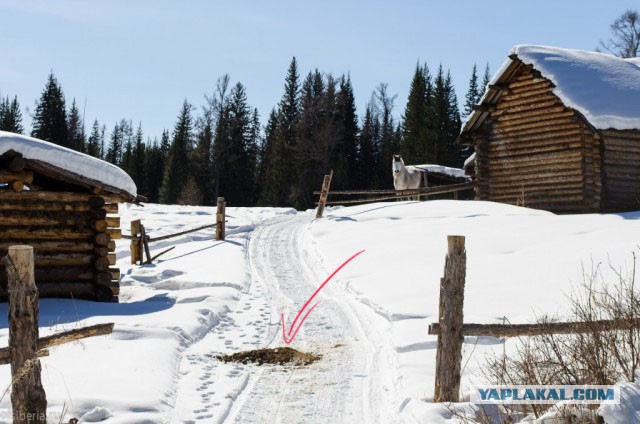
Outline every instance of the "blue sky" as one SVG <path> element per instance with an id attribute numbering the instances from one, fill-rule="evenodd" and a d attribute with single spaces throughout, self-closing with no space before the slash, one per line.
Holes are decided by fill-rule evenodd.
<path id="1" fill-rule="evenodd" d="M 217 78 L 225 73 L 246 86 L 250 106 L 258 108 L 263 120 L 282 95 L 285 74 L 292 56 L 297 58 L 302 76 L 315 68 L 336 75 L 349 72 L 354 86 L 358 110 L 360 116 L 375 87 L 381 82 L 388 83 L 390 93 L 397 94 L 395 114 L 402 115 L 415 63 L 426 61 L 434 72 L 441 63 L 450 70 L 460 100 L 465 95 L 473 63 L 483 70 L 487 62 L 495 72 L 514 44 L 538 44 L 590 50 L 609 35 L 609 25 L 627 9 L 640 9 L 638 1 L 552 0 L 529 0 L 439 1 L 424 0 L 368 1 L 330 0 L 311 2 L 298 1 L 136 0 L 0 0 L 0 95 L 18 95 L 23 108 L 31 111 L 44 86 L 48 73 L 53 70 L 64 90 L 68 103 L 75 97 L 82 109 L 86 98 L 86 121 L 88 128 L 96 117 L 110 129 L 122 117 L 141 123 L 147 136 L 159 136 L 163 128 L 172 128 L 184 98 L 199 108 L 204 102 L 204 94 L 213 92 Z"/>

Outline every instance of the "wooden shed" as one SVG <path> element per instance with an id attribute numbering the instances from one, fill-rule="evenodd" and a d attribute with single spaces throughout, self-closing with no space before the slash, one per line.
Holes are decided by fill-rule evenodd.
<path id="1" fill-rule="evenodd" d="M 640 208 L 640 62 L 636 59 L 623 59 L 601 53 L 548 47 L 523 45 L 512 48 L 507 60 L 493 78 L 482 99 L 462 127 L 459 142 L 475 146 L 476 199 L 508 203 L 558 212 L 589 212 L 633 210 Z"/>
<path id="2" fill-rule="evenodd" d="M 137 202 L 136 186 L 125 172 L 113 165 L 92 157 L 40 140 L 0 131 L 0 258 L 5 256 L 10 245 L 25 244 L 34 246 L 36 283 L 41 297 L 68 297 L 108 301 L 118 301 L 120 272 L 115 267 L 115 240 L 121 237 L 118 209 L 119 202 Z M 0 266 L 0 299 L 7 299 L 6 285 L 7 277 L 4 268 Z"/>

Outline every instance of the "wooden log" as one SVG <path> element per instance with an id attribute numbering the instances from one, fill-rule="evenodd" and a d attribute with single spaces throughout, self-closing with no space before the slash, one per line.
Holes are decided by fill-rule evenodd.
<path id="1" fill-rule="evenodd" d="M 439 321 L 440 325 L 440 330 L 438 334 L 436 358 L 435 392 L 434 397 L 434 402 L 459 402 L 459 396 L 463 335 L 462 335 L 464 292 L 466 273 L 466 261 L 465 238 L 461 236 L 448 236 L 448 251 L 445 262 L 444 275 L 440 283 Z"/>
<path id="2" fill-rule="evenodd" d="M 95 235 L 94 240 L 95 244 L 98 246 L 106 246 L 108 247 L 110 241 L 112 241 L 110 235 L 105 233 L 100 233 Z"/>
<path id="3" fill-rule="evenodd" d="M 94 281 L 97 275 L 96 271 L 87 266 L 83 267 L 51 267 L 42 267 L 35 270 L 35 276 L 38 286 L 42 283 L 46 282 L 57 283 L 69 281 Z M 7 275 L 0 271 L 0 283 L 7 282 Z"/>
<path id="4" fill-rule="evenodd" d="M 146 259 L 145 263 L 151 263 L 151 256 L 149 246 L 149 236 L 146 235 L 146 230 L 144 226 L 145 225 L 141 225 L 141 232 L 140 241 L 144 251 L 147 259 Z M 142 259 L 142 254 L 141 256 L 141 261 Z"/>
<path id="5" fill-rule="evenodd" d="M 120 227 L 120 222 L 121 224 L 120 217 L 110 217 L 105 217 L 108 227 L 112 227 L 116 228 Z"/>
<path id="6" fill-rule="evenodd" d="M 210 224 L 192 229 L 183 231 L 182 232 L 170 234 L 158 237 L 149 238 L 148 242 L 155 242 L 169 239 L 177 237 L 183 235 L 191 233 L 205 229 L 216 227 L 216 226 L 215 222 L 214 224 Z"/>
<path id="7" fill-rule="evenodd" d="M 91 265 L 95 257 L 95 254 L 77 253 L 44 253 L 37 251 L 35 259 L 36 268 L 45 267 L 75 267 L 87 265 Z"/>
<path id="8" fill-rule="evenodd" d="M 28 200 L 45 201 L 55 203 L 80 202 L 88 202 L 91 196 L 91 195 L 87 193 L 65 192 L 39 191 L 29 191 L 20 194 L 12 193 L 3 193 L 2 196 L 3 200 L 12 201 L 24 201 Z"/>
<path id="9" fill-rule="evenodd" d="M 39 228 L 37 227 L 30 228 L 8 227 L 4 227 L 0 233 L 0 241 L 5 240 L 73 240 L 88 240 L 92 236 L 93 232 L 90 230 L 57 229 L 52 227 Z"/>
<path id="10" fill-rule="evenodd" d="M 116 244 L 114 240 L 110 240 L 107 244 L 107 248 L 109 252 L 114 252 L 116 249 Z"/>
<path id="11" fill-rule="evenodd" d="M 94 252 L 97 257 L 108 257 L 109 253 L 109 249 L 108 248 L 104 246 L 99 246 L 101 247 L 96 247 L 94 248 Z"/>
<path id="12" fill-rule="evenodd" d="M 117 203 L 109 203 L 105 204 L 104 208 L 108 214 L 117 214 L 119 211 L 119 204 Z"/>
<path id="13" fill-rule="evenodd" d="M 17 193 L 21 193 L 24 189 L 24 183 L 21 181 L 13 181 L 9 183 L 9 186 L 12 191 Z"/>
<path id="14" fill-rule="evenodd" d="M 7 163 L 7 167 L 10 171 L 17 172 L 23 171 L 26 165 L 26 160 L 21 156 L 15 156 Z"/>
<path id="15" fill-rule="evenodd" d="M 110 263 L 109 259 L 106 257 L 98 257 L 100 258 L 95 258 L 94 268 L 98 271 L 106 271 L 109 269 Z"/>
<path id="16" fill-rule="evenodd" d="M 321 189 L 316 215 L 316 219 L 322 218 L 326 204 L 327 199 L 330 189 L 331 180 L 333 175 L 333 170 L 331 170 L 330 174 L 324 176 L 323 183 Z"/>
<path id="17" fill-rule="evenodd" d="M 130 224 L 131 243 L 130 241 L 131 264 L 135 264 L 142 260 L 140 248 L 140 239 L 139 235 L 141 228 L 141 220 L 132 220 Z"/>
<path id="18" fill-rule="evenodd" d="M 120 269 L 116 268 L 109 268 L 109 271 L 108 269 L 111 279 L 111 280 L 116 281 L 120 280 L 121 276 L 121 274 Z"/>
<path id="19" fill-rule="evenodd" d="M 108 225 L 106 220 L 96 220 L 95 222 L 94 220 L 92 227 L 97 231 L 102 233 L 103 232 L 107 232 L 108 230 Z"/>
<path id="20" fill-rule="evenodd" d="M 111 281 L 114 280 L 113 276 L 111 272 L 101 272 L 97 274 L 96 275 L 95 280 L 96 284 L 103 286 L 107 286 L 107 287 L 111 285 Z"/>
<path id="21" fill-rule="evenodd" d="M 9 248 L 8 256 L 3 260 L 8 276 L 9 308 L 9 345 L 12 380 L 12 390 L 11 397 L 13 416 L 13 422 L 20 424 L 46 423 L 46 395 L 41 382 L 41 366 L 37 356 L 39 295 L 35 284 L 33 247 L 17 245 Z"/>
<path id="22" fill-rule="evenodd" d="M 216 229 L 215 240 L 225 240 L 225 202 L 223 197 L 218 197 L 217 201 L 216 224 Z"/>
<path id="23" fill-rule="evenodd" d="M 38 282 L 38 289 L 41 298 L 48 297 L 62 298 L 83 299 L 109 302 L 113 300 L 112 290 L 108 285 L 104 286 L 100 286 L 91 281 L 76 281 L 66 280 L 58 282 Z M 0 296 L 2 296 L 1 290 L 0 288 Z"/>
<path id="24" fill-rule="evenodd" d="M 94 251 L 93 243 L 89 241 L 35 241 L 31 240 L 28 244 L 34 247 L 35 251 L 39 253 L 80 253 L 84 252 L 88 253 Z M 0 251 L 7 251 L 10 245 L 15 245 L 15 241 L 0 241 Z"/>
<path id="25" fill-rule="evenodd" d="M 0 211 L 8 211 L 49 212 L 62 212 L 77 213 L 90 211 L 90 206 L 86 203 L 81 203 L 77 202 L 73 203 L 55 202 L 32 200 L 18 201 L 20 200 L 6 200 L 5 197 L 11 194 L 18 194 L 10 191 L 2 191 L 0 194 Z M 26 194 L 30 192 L 24 192 L 21 194 Z"/>
<path id="26" fill-rule="evenodd" d="M 51 212 L 29 211 L 13 212 L 15 211 L 0 211 L 0 225 L 5 226 L 24 226 L 31 227 L 35 226 L 65 227 L 74 227 L 78 228 L 89 227 L 91 222 L 88 215 L 84 216 L 79 214 L 75 214 L 67 212 Z"/>
<path id="27" fill-rule="evenodd" d="M 92 209 L 91 211 L 91 217 L 97 220 L 102 220 L 107 219 L 107 213 L 106 209 L 102 208 L 98 209 Z"/>
<path id="28" fill-rule="evenodd" d="M 575 116 L 575 112 L 560 106 L 552 108 L 539 110 L 530 114 L 514 115 L 501 115 L 497 120 L 497 126 L 508 125 L 518 125 L 536 122 L 545 121 L 548 119 L 567 119 Z"/>
<path id="29" fill-rule="evenodd" d="M 111 238 L 115 240 L 123 238 L 122 237 L 122 233 L 120 229 L 118 228 L 107 228 L 106 232 Z"/>
<path id="30" fill-rule="evenodd" d="M 90 337 L 111 334 L 113 330 L 114 325 L 112 322 L 107 324 L 100 324 L 67 331 L 49 336 L 39 338 L 37 344 L 38 356 L 40 356 L 40 352 L 55 346 Z M 10 360 L 10 352 L 9 348 L 0 348 L 0 364 L 8 364 Z"/>
<path id="31" fill-rule="evenodd" d="M 92 209 L 100 209 L 104 207 L 105 203 L 105 199 L 101 196 L 93 196 L 89 197 L 89 205 L 90 205 Z"/>
<path id="32" fill-rule="evenodd" d="M 111 266 L 116 264 L 117 258 L 117 257 L 115 253 L 110 253 L 106 256 L 108 261 L 108 262 Z"/>
<path id="33" fill-rule="evenodd" d="M 598 320 L 591 322 L 555 322 L 524 324 L 475 324 L 471 323 L 462 325 L 462 336 L 493 337 L 499 338 L 504 337 L 535 336 L 547 334 L 570 334 L 625 330 L 640 327 L 640 318 L 629 320 L 625 319 L 607 320 Z M 428 331 L 430 335 L 435 335 L 439 334 L 440 328 L 440 323 L 432 323 L 429 327 Z"/>
<path id="34" fill-rule="evenodd" d="M 24 171 L 26 170 L 16 172 L 0 168 L 0 182 L 8 182 L 19 181 L 25 184 L 33 184 L 33 171 Z"/>

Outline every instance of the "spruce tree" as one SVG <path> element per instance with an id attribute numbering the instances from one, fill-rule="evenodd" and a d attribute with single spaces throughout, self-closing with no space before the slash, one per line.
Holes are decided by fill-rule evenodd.
<path id="1" fill-rule="evenodd" d="M 71 147 L 69 144 L 67 130 L 67 118 L 64 94 L 53 72 L 49 74 L 47 82 L 39 100 L 36 104 L 32 124 L 32 129 L 31 136 L 43 140 L 66 147 Z"/>
<path id="2" fill-rule="evenodd" d="M 214 194 L 215 189 L 214 182 L 214 174 L 212 158 L 212 150 L 214 135 L 214 120 L 212 108 L 205 108 L 201 117 L 197 119 L 196 126 L 197 131 L 196 140 L 196 144 L 192 154 L 191 160 L 194 178 L 194 182 L 199 190 L 204 205 L 212 205 L 215 203 Z"/>
<path id="3" fill-rule="evenodd" d="M 112 131 L 110 139 L 110 143 L 108 149 L 106 153 L 105 160 L 115 165 L 119 165 L 121 161 L 122 152 L 124 140 L 123 139 L 123 134 L 119 123 L 116 123 Z"/>
<path id="4" fill-rule="evenodd" d="M 192 143 L 193 131 L 193 126 L 191 114 L 192 106 L 185 98 L 174 129 L 173 137 L 164 171 L 162 186 L 160 192 L 160 202 L 167 204 L 176 204 L 180 197 L 189 177 L 189 165 L 188 160 L 190 147 Z"/>
<path id="5" fill-rule="evenodd" d="M 464 118 L 468 117 L 473 111 L 473 106 L 479 103 L 479 101 L 482 95 L 478 86 L 477 69 L 476 65 L 474 63 L 467 93 L 465 97 L 465 105 L 463 115 Z"/>
<path id="6" fill-rule="evenodd" d="M 67 132 L 68 136 L 67 145 L 70 148 L 81 152 L 85 151 L 85 132 L 82 118 L 77 107 L 75 98 L 74 98 L 68 114 L 68 128 Z"/>
<path id="7" fill-rule="evenodd" d="M 128 172 L 138 188 L 138 191 L 143 194 L 143 192 L 146 188 L 145 174 L 145 166 L 146 146 L 143 139 L 143 132 L 140 122 L 135 135 L 132 150 L 131 159 Z"/>
<path id="8" fill-rule="evenodd" d="M 142 189 L 149 202 L 155 203 L 159 203 L 159 193 L 163 178 L 163 173 L 166 157 L 161 146 L 157 139 L 154 139 L 150 146 L 148 146 L 145 156 L 145 184 L 144 188 L 138 187 L 139 191 Z M 166 138 L 168 144 L 168 133 L 164 130 L 162 138 Z"/>
<path id="9" fill-rule="evenodd" d="M 259 151 L 258 182 L 259 195 L 258 198 L 258 206 L 271 206 L 271 200 L 277 196 L 275 189 L 269 182 L 269 177 L 272 177 L 272 162 L 273 158 L 279 119 L 276 108 L 273 108 L 269 116 L 265 130 L 264 138 L 260 146 Z"/>
<path id="10" fill-rule="evenodd" d="M 358 137 L 359 129 L 354 96 L 350 76 L 343 75 L 340 80 L 339 89 L 336 102 L 336 111 L 335 128 L 337 148 L 333 150 L 330 168 L 335 169 L 339 169 L 343 174 L 339 181 L 336 177 L 336 189 L 360 188 L 357 184 L 358 152 Z M 343 157 L 344 169 L 340 169 L 336 162 L 340 162 Z"/>
<path id="11" fill-rule="evenodd" d="M 396 128 L 392 114 L 396 95 L 390 96 L 387 91 L 388 85 L 382 82 L 376 89 L 374 94 L 379 112 L 380 135 L 379 136 L 379 160 L 377 170 L 377 181 L 391 181 L 391 168 L 393 155 L 397 154 L 399 146 L 396 145 L 397 139 L 394 134 Z"/>
<path id="12" fill-rule="evenodd" d="M 460 129 L 460 120 L 456 97 L 449 72 L 445 75 L 441 65 L 435 80 L 434 89 L 434 115 L 438 149 L 437 150 L 437 163 L 441 165 L 460 168 L 462 164 L 462 154 L 460 145 L 454 144 Z"/>
<path id="13" fill-rule="evenodd" d="M 490 70 L 488 62 L 486 65 L 484 74 L 482 84 L 479 91 L 480 92 L 480 96 L 484 95 L 484 93 L 486 90 L 491 80 L 491 77 Z"/>
<path id="14" fill-rule="evenodd" d="M 103 133 L 97 119 L 95 119 L 87 142 L 86 149 L 87 154 L 101 159 L 101 146 L 103 143 Z"/>
<path id="15" fill-rule="evenodd" d="M 18 102 L 17 96 L 14 96 L 13 100 L 10 100 L 8 96 L 1 100 L 0 101 L 0 130 L 20 134 L 24 133 L 24 128 L 22 124 L 22 115 L 20 110 L 20 106 Z"/>
<path id="16" fill-rule="evenodd" d="M 427 65 L 421 66 L 417 64 L 412 81 L 403 119 L 402 136 L 400 151 L 403 157 L 412 163 L 434 163 L 435 141 L 432 118 L 432 96 L 433 88 L 430 74 Z"/>

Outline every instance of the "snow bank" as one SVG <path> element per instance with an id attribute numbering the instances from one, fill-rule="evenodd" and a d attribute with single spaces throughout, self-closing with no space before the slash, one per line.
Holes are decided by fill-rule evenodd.
<path id="1" fill-rule="evenodd" d="M 21 153 L 25 159 L 36 160 L 68 171 L 88 179 L 122 190 L 135 198 L 137 194 L 137 189 L 135 184 L 128 174 L 118 167 L 114 165 L 91 156 L 51 143 L 22 135 L 0 131 L 0 155 L 10 150 Z"/>

